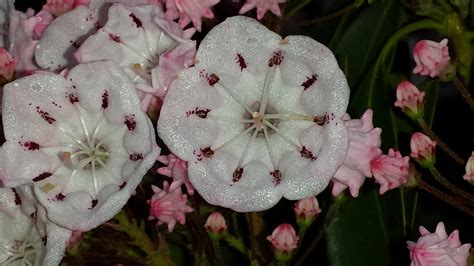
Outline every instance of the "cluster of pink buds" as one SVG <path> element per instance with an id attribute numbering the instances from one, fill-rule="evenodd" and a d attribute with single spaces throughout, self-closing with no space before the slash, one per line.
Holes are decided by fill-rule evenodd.
<path id="1" fill-rule="evenodd" d="M 273 246 L 276 257 L 278 261 L 284 262 L 289 260 L 291 256 L 293 251 L 297 248 L 299 239 L 292 225 L 284 223 L 275 228 L 271 235 L 267 237 L 267 240 L 271 242 Z"/>

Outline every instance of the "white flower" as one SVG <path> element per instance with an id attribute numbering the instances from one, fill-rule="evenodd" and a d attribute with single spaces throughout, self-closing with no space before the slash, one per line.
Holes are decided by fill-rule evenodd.
<path id="1" fill-rule="evenodd" d="M 145 114 L 140 110 L 138 96 L 126 74 L 111 62 L 97 62 L 79 65 L 70 70 L 67 78 L 53 73 L 39 73 L 19 79 L 5 86 L 4 91 L 3 119 L 6 142 L 3 146 L 4 170 L 4 185 L 10 187 L 26 184 L 33 186 L 35 196 L 39 202 L 47 211 L 48 219 L 61 226 L 71 230 L 87 231 L 112 218 L 127 201 L 146 172 L 153 164 L 159 152 L 155 139 L 153 126 Z"/>
<path id="2" fill-rule="evenodd" d="M 344 160 L 348 145 L 347 132 L 342 117 L 348 104 L 349 90 L 344 74 L 339 68 L 334 56 L 328 48 L 310 38 L 302 36 L 289 36 L 284 39 L 264 27 L 254 19 L 239 16 L 228 19 L 212 29 L 202 42 L 197 53 L 195 67 L 184 70 L 172 84 L 165 98 L 158 124 L 159 134 L 171 151 L 189 163 L 189 178 L 195 188 L 209 203 L 231 208 L 237 211 L 256 211 L 270 208 L 283 197 L 294 200 L 312 196 L 321 192 Z"/>

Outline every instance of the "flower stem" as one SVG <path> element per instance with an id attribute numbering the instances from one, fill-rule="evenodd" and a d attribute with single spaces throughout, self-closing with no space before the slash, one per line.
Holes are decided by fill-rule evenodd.
<path id="1" fill-rule="evenodd" d="M 298 245 L 296 249 L 297 250 L 294 250 L 293 254 L 290 260 L 289 261 L 289 265 L 292 265 L 292 263 L 298 253 L 301 248 L 305 235 L 306 231 L 306 228 L 304 228 L 300 227 L 300 229 L 298 233 L 299 240 Z"/>
<path id="2" fill-rule="evenodd" d="M 249 235 L 250 243 L 250 261 L 251 263 L 256 260 L 257 260 L 256 256 L 257 254 L 256 250 L 257 246 L 256 244 L 255 233 L 254 220 L 253 216 L 256 215 L 252 212 L 248 213 L 246 213 L 247 222 L 248 222 L 249 231 L 250 237 Z"/>
<path id="3" fill-rule="evenodd" d="M 218 266 L 222 266 L 225 265 L 223 259 L 220 247 L 219 240 L 212 240 L 212 245 L 214 253 L 216 260 Z"/>
<path id="4" fill-rule="evenodd" d="M 435 134 L 424 120 L 423 118 L 419 118 L 418 120 L 417 118 L 417 122 L 426 134 L 432 139 L 451 157 L 457 162 L 462 165 L 464 165 L 465 161 L 453 150 Z"/>
<path id="5" fill-rule="evenodd" d="M 406 236 L 406 231 L 407 223 L 406 214 L 405 201 L 403 188 L 400 188 L 400 194 L 401 200 L 400 198 L 401 204 L 402 220 L 404 236 Z"/>
<path id="6" fill-rule="evenodd" d="M 474 210 L 471 209 L 458 202 L 458 200 L 450 195 L 444 193 L 438 190 L 427 183 L 420 179 L 419 181 L 418 179 L 418 187 L 428 192 L 438 198 L 442 200 L 456 208 L 464 212 L 472 217 L 474 217 Z"/>
<path id="7" fill-rule="evenodd" d="M 344 200 L 343 198 L 338 198 L 333 202 L 329 208 L 325 218 L 324 222 L 320 228 L 319 232 L 310 244 L 304 251 L 303 253 L 295 263 L 290 265 L 295 265 L 297 266 L 302 265 L 305 260 L 310 254 L 312 251 L 317 245 L 327 231 L 328 228 L 337 214 Z"/>
<path id="8" fill-rule="evenodd" d="M 228 233 L 225 233 L 223 238 L 228 244 L 230 246 L 234 248 L 249 259 L 250 262 L 251 260 L 250 253 L 248 249 L 246 247 L 242 240 L 233 236 Z"/>
<path id="9" fill-rule="evenodd" d="M 454 193 L 470 201 L 468 204 L 472 205 L 474 202 L 474 195 L 471 194 L 457 187 L 451 183 L 444 177 L 440 174 L 438 170 L 433 166 L 429 168 L 429 169 L 434 178 L 444 186 L 450 190 Z"/>
<path id="10" fill-rule="evenodd" d="M 473 109 L 474 111 L 474 100 L 471 96 L 469 92 L 462 82 L 456 77 L 452 80 L 452 81 L 455 86 L 469 105 L 472 111 Z"/>

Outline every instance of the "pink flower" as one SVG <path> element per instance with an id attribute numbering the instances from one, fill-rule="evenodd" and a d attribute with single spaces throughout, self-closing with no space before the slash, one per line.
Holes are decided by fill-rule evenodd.
<path id="1" fill-rule="evenodd" d="M 43 7 L 43 9 L 49 12 L 55 16 L 59 16 L 72 10 L 79 5 L 83 5 L 87 6 L 89 4 L 89 0 L 47 0 L 47 2 Z"/>
<path id="2" fill-rule="evenodd" d="M 166 165 L 166 167 L 162 167 L 157 169 L 157 173 L 173 178 L 173 181 L 178 182 L 185 185 L 189 195 L 194 195 L 194 189 L 192 185 L 189 180 L 188 175 L 187 162 L 181 159 L 174 154 L 170 154 L 166 156 L 159 156 L 157 160 L 162 163 Z"/>
<path id="3" fill-rule="evenodd" d="M 398 187 L 402 184 L 406 183 L 408 177 L 409 171 L 409 156 L 402 157 L 400 152 L 396 151 L 392 149 L 389 149 L 388 155 L 382 154 L 376 157 L 370 162 L 371 170 L 376 182 L 380 184 L 380 188 L 379 193 L 382 195 L 387 191 Z"/>
<path id="4" fill-rule="evenodd" d="M 415 46 L 413 51 L 414 59 L 416 63 L 416 67 L 413 69 L 413 73 L 423 75 L 428 75 L 434 77 L 444 73 L 442 72 L 450 65 L 450 61 L 449 50 L 447 44 L 449 39 L 444 39 L 439 43 L 429 40 L 422 40 L 417 42 Z"/>
<path id="5" fill-rule="evenodd" d="M 410 156 L 416 160 L 424 167 L 428 167 L 432 166 L 435 162 L 435 150 L 436 142 L 432 140 L 427 136 L 419 132 L 417 132 L 412 134 L 410 145 L 411 148 L 411 152 Z"/>
<path id="6" fill-rule="evenodd" d="M 373 112 L 370 108 L 362 115 L 361 119 L 350 119 L 349 115 L 345 116 L 344 120 L 349 133 L 349 147 L 346 158 L 342 166 L 336 172 L 333 179 L 334 185 L 331 193 L 335 196 L 339 195 L 344 189 L 349 188 L 350 192 L 353 197 L 357 197 L 360 189 L 366 177 L 372 177 L 370 162 L 374 158 L 383 152 L 379 149 L 381 142 L 380 136 L 381 132 L 381 128 L 374 128 L 372 122 Z"/>
<path id="7" fill-rule="evenodd" d="M 271 235 L 266 238 L 267 240 L 271 242 L 275 251 L 275 255 L 278 260 L 285 260 L 289 259 L 289 255 L 293 250 L 297 248 L 299 238 L 296 233 L 292 225 L 284 223 L 286 224 L 282 224 L 275 228 Z"/>
<path id="8" fill-rule="evenodd" d="M 16 65 L 16 60 L 14 60 L 8 51 L 1 47 L 0 48 L 0 85 L 4 84 L 12 80 L 14 76 Z"/>
<path id="9" fill-rule="evenodd" d="M 169 19 L 175 19 L 179 18 L 179 24 L 182 29 L 191 22 L 198 31 L 201 31 L 201 17 L 211 18 L 210 19 L 214 18 L 214 14 L 210 8 L 220 2 L 220 0 L 166 0 L 166 7 L 167 9 L 166 14 Z"/>
<path id="10" fill-rule="evenodd" d="M 472 183 L 474 183 L 474 153 L 473 151 L 467 162 L 465 167 L 466 173 L 463 177 L 466 180 Z"/>
<path id="11" fill-rule="evenodd" d="M 260 21 L 262 19 L 267 10 L 270 10 L 273 14 L 277 16 L 281 16 L 281 12 L 279 7 L 279 3 L 283 3 L 286 1 L 284 0 L 247 0 L 245 4 L 242 7 L 239 12 L 239 14 L 243 14 L 254 8 L 258 9 L 257 10 L 257 17 Z"/>
<path id="12" fill-rule="evenodd" d="M 158 224 L 162 224 L 164 223 L 168 224 L 168 228 L 169 232 L 172 232 L 177 222 L 181 224 L 185 224 L 185 214 L 194 211 L 191 207 L 186 205 L 187 203 L 187 195 L 182 193 L 179 182 L 172 182 L 170 186 L 165 180 L 163 183 L 163 190 L 153 185 L 152 186 L 152 190 L 155 192 L 151 199 L 146 202 L 150 204 L 150 215 L 148 218 L 148 220 L 158 219 Z"/>
<path id="13" fill-rule="evenodd" d="M 423 109 L 425 92 L 419 91 L 417 87 L 408 81 L 403 81 L 398 84 L 396 92 L 397 100 L 394 105 L 401 108 L 403 112 L 412 118 L 416 119 L 423 116 Z"/>
<path id="14" fill-rule="evenodd" d="M 308 227 L 314 220 L 319 213 L 321 213 L 317 199 L 314 195 L 313 197 L 310 197 L 299 200 L 295 205 L 294 210 L 297 217 L 297 222 L 300 227 Z"/>
<path id="15" fill-rule="evenodd" d="M 209 232 L 213 234 L 211 235 L 218 236 L 224 232 L 227 228 L 227 226 L 224 218 L 220 212 L 215 211 L 208 217 L 204 226 L 208 232 Z"/>
<path id="16" fill-rule="evenodd" d="M 439 222 L 434 233 L 431 233 L 421 225 L 419 229 L 421 236 L 417 241 L 418 242 L 407 241 L 408 248 L 410 252 L 411 266 L 435 266 L 439 265 L 448 266 L 466 266 L 471 245 L 467 244 L 461 245 L 458 230 L 455 230 L 448 236 L 443 222 Z"/>

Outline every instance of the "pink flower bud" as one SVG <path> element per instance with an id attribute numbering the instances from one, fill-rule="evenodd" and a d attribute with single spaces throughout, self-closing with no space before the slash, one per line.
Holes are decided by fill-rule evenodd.
<path id="1" fill-rule="evenodd" d="M 414 59 L 416 63 L 416 67 L 413 69 L 413 73 L 423 75 L 428 75 L 434 77 L 444 73 L 447 69 L 450 64 L 449 50 L 447 44 L 449 39 L 444 39 L 439 43 L 429 40 L 422 40 L 417 42 L 415 46 L 413 51 Z"/>
<path id="2" fill-rule="evenodd" d="M 467 162 L 466 167 L 465 165 L 466 174 L 462 177 L 467 181 L 468 181 L 473 184 L 474 184 L 474 153 L 473 151 L 470 157 Z"/>
<path id="3" fill-rule="evenodd" d="M 227 226 L 225 220 L 223 216 L 220 212 L 215 211 L 208 217 L 204 226 L 209 233 L 210 233 L 212 238 L 213 237 L 220 238 L 221 234 L 227 229 Z"/>
<path id="4" fill-rule="evenodd" d="M 318 203 L 317 198 L 313 196 L 314 197 L 310 197 L 299 200 L 295 205 L 294 210 L 297 217 L 297 222 L 300 227 L 308 227 L 314 220 L 319 213 L 321 213 L 321 210 Z"/>
<path id="5" fill-rule="evenodd" d="M 416 132 L 412 134 L 410 145 L 411 151 L 410 156 L 416 160 L 424 167 L 429 167 L 435 164 L 435 150 L 436 142 L 432 140 L 427 136 L 419 132 Z"/>
<path id="6" fill-rule="evenodd" d="M 430 233 L 427 229 L 422 226 L 420 228 L 421 237 L 415 242 L 407 241 L 408 248 L 410 252 L 410 257 L 412 261 L 411 266 L 433 266 L 437 265 L 456 266 L 466 266 L 471 245 L 467 244 L 461 245 L 458 230 L 455 230 L 448 236 L 443 223 L 439 222 L 434 233 Z"/>
<path id="7" fill-rule="evenodd" d="M 396 92 L 397 100 L 394 104 L 396 107 L 400 107 L 404 113 L 405 113 L 413 119 L 416 119 L 423 116 L 423 109 L 425 92 L 419 91 L 418 88 L 408 81 L 403 81 L 398 84 Z"/>
<path id="8" fill-rule="evenodd" d="M 379 193 L 383 194 L 387 191 L 395 188 L 407 182 L 409 171 L 409 156 L 402 157 L 400 152 L 396 151 L 390 148 L 387 156 L 383 154 L 376 157 L 370 162 L 372 173 L 376 181 L 376 182 L 380 184 L 380 188 Z"/>
<path id="9" fill-rule="evenodd" d="M 16 66 L 16 62 L 12 57 L 8 51 L 3 48 L 0 47 L 0 85 L 7 83 L 13 79 L 14 74 Z"/>
<path id="10" fill-rule="evenodd" d="M 257 17 L 260 21 L 262 19 L 267 10 L 271 11 L 274 15 L 279 16 L 281 16 L 281 11 L 279 5 L 279 3 L 283 3 L 286 1 L 284 0 L 247 0 L 245 4 L 242 7 L 239 12 L 239 14 L 243 14 L 254 8 L 258 9 L 257 10 Z"/>
<path id="11" fill-rule="evenodd" d="M 299 238 L 296 233 L 292 225 L 284 223 L 280 225 L 274 229 L 273 234 L 269 236 L 268 235 L 266 239 L 271 242 L 274 248 L 277 253 L 281 253 L 283 252 L 288 253 L 292 251 L 297 248 Z"/>

